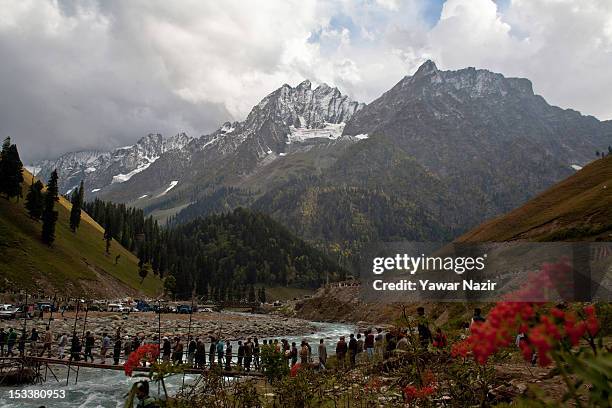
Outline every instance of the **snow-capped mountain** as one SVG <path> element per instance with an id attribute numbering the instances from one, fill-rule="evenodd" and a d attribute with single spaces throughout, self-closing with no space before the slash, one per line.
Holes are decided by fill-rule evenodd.
<path id="1" fill-rule="evenodd" d="M 136 144 L 117 148 L 110 152 L 96 151 L 86 151 L 67 153 L 54 160 L 47 160 L 35 163 L 28 167 L 34 170 L 36 175 L 43 180 L 47 180 L 54 169 L 58 169 L 60 192 L 64 194 L 69 193 L 84 179 L 88 192 L 97 193 L 111 184 L 123 183 L 129 180 L 135 175 L 145 170 L 163 154 L 169 151 L 181 149 L 194 140 L 183 132 L 169 138 L 165 138 L 159 134 L 150 134 L 141 138 Z"/>
<path id="2" fill-rule="evenodd" d="M 262 99 L 242 122 L 225 122 L 216 131 L 192 140 L 182 134 L 166 141 L 158 135 L 149 135 L 132 147 L 119 149 L 81 160 L 63 158 L 51 164 L 40 165 L 49 171 L 57 163 L 72 163 L 59 171 L 64 192 L 85 178 L 88 192 L 106 200 L 137 206 L 161 219 L 176 214 L 179 221 L 244 205 L 267 212 L 305 238 L 338 242 L 354 242 L 370 239 L 396 240 L 401 239 L 426 240 L 449 239 L 486 219 L 518 206 L 591 160 L 594 152 L 612 144 L 612 123 L 550 105 L 540 96 L 534 94 L 531 81 L 473 68 L 445 72 L 428 60 L 413 75 L 402 78 L 395 86 L 367 105 L 359 103 L 324 83 L 314 88 L 308 80 L 294 87 L 284 85 Z"/>
<path id="3" fill-rule="evenodd" d="M 340 136 L 347 121 L 365 105 L 352 100 L 337 89 L 324 84 L 312 89 L 311 81 L 305 80 L 294 88 L 286 84 L 264 98 L 251 111 L 243 122 L 226 123 L 214 133 L 200 139 L 197 144 L 201 150 L 214 150 L 215 154 L 225 154 L 236 151 L 240 147 L 249 147 L 261 159 L 270 154 L 279 154 L 284 152 L 289 144 L 315 138 L 328 138 L 335 139 Z"/>

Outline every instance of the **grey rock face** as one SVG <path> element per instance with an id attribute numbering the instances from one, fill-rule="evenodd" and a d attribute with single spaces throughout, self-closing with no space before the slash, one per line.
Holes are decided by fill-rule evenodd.
<path id="1" fill-rule="evenodd" d="M 125 182 L 135 175 L 145 170 L 162 155 L 173 150 L 180 150 L 193 140 L 186 133 L 181 133 L 169 138 L 165 138 L 159 134 L 150 134 L 141 138 L 137 143 L 131 146 L 121 147 L 110 152 L 92 151 L 87 151 L 72 153 L 67 153 L 54 160 L 47 160 L 31 165 L 38 169 L 37 176 L 46 181 L 53 170 L 58 169 L 60 193 L 68 193 L 84 179 L 88 193 L 96 193 L 108 185 Z"/>

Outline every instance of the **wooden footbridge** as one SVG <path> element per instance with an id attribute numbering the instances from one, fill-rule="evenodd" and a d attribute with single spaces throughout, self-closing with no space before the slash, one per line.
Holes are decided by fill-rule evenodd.
<path id="1" fill-rule="evenodd" d="M 53 367 L 63 366 L 68 368 L 66 379 L 66 384 L 69 381 L 71 372 L 76 372 L 75 383 L 78 382 L 78 371 L 80 367 L 90 369 L 124 371 L 123 365 L 106 364 L 55 358 L 49 358 L 33 356 L 25 356 L 23 357 L 0 357 L 0 385 L 9 385 L 21 383 L 41 383 L 47 381 L 50 376 L 60 383 L 60 380 Z M 263 378 L 264 374 L 257 371 L 250 371 L 214 370 L 220 375 L 226 377 L 248 377 Z M 212 371 L 210 368 L 195 368 L 188 365 L 181 365 L 181 374 L 185 374 L 204 375 Z M 144 366 L 135 367 L 133 371 L 140 372 L 150 372 L 151 366 Z"/>

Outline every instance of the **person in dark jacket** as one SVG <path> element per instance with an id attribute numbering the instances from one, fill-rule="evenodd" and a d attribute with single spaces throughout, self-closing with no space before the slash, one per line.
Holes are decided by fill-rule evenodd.
<path id="1" fill-rule="evenodd" d="M 350 367 L 354 369 L 356 362 L 356 357 L 358 350 L 358 346 L 354 334 L 351 333 L 350 336 L 348 347 L 349 351 Z"/>
<path id="2" fill-rule="evenodd" d="M 232 354 L 232 346 L 230 341 L 227 341 L 227 343 L 225 355 L 225 370 L 229 371 L 231 370 Z"/>
<path id="3" fill-rule="evenodd" d="M 172 348 L 170 341 L 168 337 L 164 337 L 162 341 L 162 359 L 165 363 L 170 361 Z"/>
<path id="4" fill-rule="evenodd" d="M 121 357 L 122 346 L 122 342 L 120 337 L 117 337 L 114 343 L 113 350 L 113 359 L 114 365 L 119 365 L 120 355 Z"/>
<path id="5" fill-rule="evenodd" d="M 200 369 L 204 368 L 206 364 L 206 347 L 204 341 L 201 339 L 197 338 L 196 340 L 195 363 L 196 367 Z"/>
<path id="6" fill-rule="evenodd" d="M 250 372 L 253 355 L 253 344 L 251 340 L 251 338 L 248 338 L 246 343 L 244 345 L 244 363 L 245 371 Z"/>
<path id="7" fill-rule="evenodd" d="M 5 356 L 4 349 L 6 345 L 8 335 L 7 334 L 4 330 L 4 328 L 0 328 L 0 357 L 4 357 Z"/>
<path id="8" fill-rule="evenodd" d="M 11 357 L 14 356 L 13 349 L 15 344 L 17 340 L 17 333 L 13 328 L 9 328 L 9 330 L 7 336 L 7 351 L 6 355 L 9 356 L 9 353 Z"/>
<path id="9" fill-rule="evenodd" d="M 92 363 L 94 360 L 92 353 L 93 347 L 94 347 L 95 339 L 93 335 L 92 335 L 90 331 L 87 331 L 85 337 L 85 348 L 84 359 L 86 363 L 89 357 Z"/>
<path id="10" fill-rule="evenodd" d="M 291 345 L 290 355 L 291 363 L 291 367 L 292 367 L 297 363 L 298 359 L 298 350 L 296 344 L 296 342 L 292 342 Z"/>
<path id="11" fill-rule="evenodd" d="M 80 355 L 81 351 L 82 348 L 81 343 L 76 333 L 77 332 L 74 332 L 71 341 L 71 350 L 70 361 L 80 361 L 81 357 Z"/>
<path id="12" fill-rule="evenodd" d="M 216 347 L 216 340 L 215 338 L 211 336 L 210 338 L 209 355 L 209 363 L 211 368 L 213 367 L 215 359 Z"/>
<path id="13" fill-rule="evenodd" d="M 188 344 L 188 348 L 187 361 L 189 365 L 193 366 L 194 362 L 195 355 L 197 347 L 197 345 L 196 340 L 192 338 L 189 342 Z"/>
<path id="14" fill-rule="evenodd" d="M 238 342 L 237 359 L 237 363 L 238 369 L 242 369 L 244 356 L 245 354 L 245 349 L 243 345 L 242 341 L 239 340 Z"/>
<path id="15" fill-rule="evenodd" d="M 336 354 L 338 365 L 338 369 L 344 369 L 345 367 L 345 359 L 348 349 L 348 347 L 344 336 L 341 336 L 336 346 Z"/>

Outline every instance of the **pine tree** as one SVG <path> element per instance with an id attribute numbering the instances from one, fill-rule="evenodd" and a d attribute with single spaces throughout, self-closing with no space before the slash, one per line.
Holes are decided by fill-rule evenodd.
<path id="1" fill-rule="evenodd" d="M 109 216 L 106 223 L 105 228 L 104 235 L 104 239 L 106 242 L 106 254 L 110 254 L 110 249 L 112 238 L 113 240 L 112 224 L 110 216 Z"/>
<path id="2" fill-rule="evenodd" d="M 83 206 L 84 188 L 83 181 L 81 181 L 79 188 L 74 190 L 72 194 L 71 200 L 72 206 L 70 216 L 70 227 L 73 232 L 76 232 L 80 224 L 81 212 L 82 204 Z"/>
<path id="3" fill-rule="evenodd" d="M 8 136 L 4 141 L 1 153 L 0 154 L 0 193 L 6 194 L 7 199 L 14 197 L 18 198 L 22 197 L 21 183 L 23 182 L 23 165 L 19 156 L 18 150 L 15 144 L 11 144 L 11 140 Z"/>
<path id="4" fill-rule="evenodd" d="M 33 176 L 31 185 L 28 193 L 26 197 L 26 201 L 25 206 L 28 212 L 30 217 L 38 221 L 41 217 L 43 211 L 44 205 L 44 197 L 43 190 L 44 186 L 38 179 L 35 183 Z"/>
<path id="5" fill-rule="evenodd" d="M 248 297 L 248 302 L 251 303 L 255 302 L 256 300 L 255 292 L 254 287 L 253 285 L 250 285 Z"/>
<path id="6" fill-rule="evenodd" d="M 58 212 L 54 210 L 55 201 L 58 201 L 58 178 L 57 171 L 54 169 L 47 186 L 47 190 L 44 197 L 44 205 L 42 215 L 43 224 L 42 227 L 42 240 L 50 247 L 55 239 L 55 227 L 58 217 Z"/>

